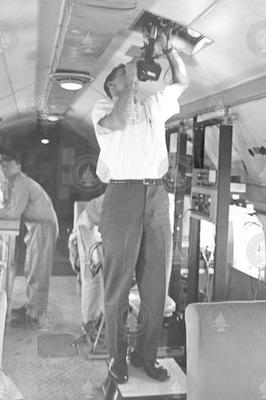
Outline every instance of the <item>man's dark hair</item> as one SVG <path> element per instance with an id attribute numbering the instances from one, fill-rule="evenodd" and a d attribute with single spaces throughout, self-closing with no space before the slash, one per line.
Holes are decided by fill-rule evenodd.
<path id="1" fill-rule="evenodd" d="M 0 146 L 0 158 L 2 155 L 2 159 L 3 157 L 7 160 L 12 161 L 12 160 L 17 162 L 18 163 L 22 162 L 21 161 L 19 156 L 17 152 L 10 149 L 5 149 L 4 147 Z"/>
<path id="2" fill-rule="evenodd" d="M 112 96 L 109 88 L 108 85 L 109 82 L 113 81 L 114 77 L 115 79 L 116 74 L 119 69 L 125 68 L 125 64 L 119 64 L 118 66 L 114 68 L 111 72 L 106 78 L 104 84 L 104 89 L 108 97 L 112 99 Z"/>

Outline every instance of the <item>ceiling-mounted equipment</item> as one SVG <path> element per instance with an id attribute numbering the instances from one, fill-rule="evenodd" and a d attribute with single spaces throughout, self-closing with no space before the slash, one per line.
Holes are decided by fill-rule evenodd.
<path id="1" fill-rule="evenodd" d="M 158 33 L 163 32 L 167 34 L 171 33 L 171 43 L 178 51 L 182 52 L 187 55 L 192 56 L 207 46 L 214 42 L 213 40 L 205 36 L 190 26 L 185 26 L 179 23 L 156 15 L 146 11 L 143 11 L 130 27 L 131 30 L 139 32 L 146 34 L 150 32 L 151 27 L 157 27 Z"/>
<path id="2" fill-rule="evenodd" d="M 156 39 L 157 39 L 158 31 L 157 26 L 153 25 L 150 30 L 148 34 L 148 42 L 144 46 L 145 53 L 144 60 L 139 60 L 137 63 L 137 76 L 140 81 L 144 81 L 151 80 L 156 81 L 159 79 L 162 68 L 161 68 L 160 64 L 156 63 L 154 59 L 154 50 Z"/>
<path id="3" fill-rule="evenodd" d="M 95 79 L 89 74 L 70 71 L 59 71 L 49 74 L 49 78 L 56 81 L 62 88 L 67 90 L 74 91 L 82 89 L 86 84 L 90 83 Z"/>

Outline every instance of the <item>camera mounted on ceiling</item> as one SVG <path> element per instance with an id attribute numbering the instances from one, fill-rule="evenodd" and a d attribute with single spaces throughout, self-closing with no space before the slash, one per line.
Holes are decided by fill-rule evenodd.
<path id="1" fill-rule="evenodd" d="M 143 50 L 144 48 L 144 59 L 137 62 L 137 76 L 140 81 L 156 81 L 159 79 L 162 69 L 159 63 L 156 63 L 155 60 L 159 56 L 154 55 L 155 45 L 157 39 L 159 35 L 163 32 L 169 35 L 169 30 L 168 26 L 163 24 L 163 20 L 158 17 L 148 21 L 145 25 L 142 26 L 142 31 L 145 36 L 148 37 L 148 42 L 144 43 Z"/>

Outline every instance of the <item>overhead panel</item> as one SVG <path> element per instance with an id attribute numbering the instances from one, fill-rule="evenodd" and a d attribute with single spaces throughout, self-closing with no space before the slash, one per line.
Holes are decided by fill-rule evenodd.
<path id="1" fill-rule="evenodd" d="M 161 17 L 160 15 L 156 15 L 147 11 L 143 11 L 143 13 L 139 17 L 129 28 L 135 31 L 141 32 L 145 35 L 151 35 L 152 30 L 157 36 L 162 32 L 166 34 L 166 35 L 171 34 L 171 44 L 179 51 L 184 55 L 191 56 L 195 55 L 199 51 L 213 43 L 212 40 L 194 29 L 191 25 L 189 27 L 171 19 Z"/>
<path id="2" fill-rule="evenodd" d="M 63 72 L 87 74 L 92 82 L 94 78 L 94 73 L 98 62 L 105 50 L 119 30 L 128 16 L 136 6 L 136 1 L 101 1 L 93 0 L 95 1 L 71 2 L 69 14 L 61 33 L 61 42 L 57 45 L 61 52 L 56 55 L 58 60 L 52 72 Z M 61 88 L 57 81 L 53 81 L 51 85 L 47 102 L 48 109 L 51 109 L 51 103 L 55 103 L 57 112 L 62 114 L 68 107 L 80 94 L 65 90 Z"/>
<path id="3" fill-rule="evenodd" d="M 72 9 L 68 26 L 66 32 L 64 43 L 57 69 L 69 67 L 80 71 L 91 71 L 96 61 L 102 54 L 114 36 L 119 30 L 125 18 L 128 14 L 128 9 L 118 8 L 117 10 L 113 5 L 108 12 L 108 2 L 105 7 L 100 7 L 93 5 L 81 3 L 72 4 Z M 76 62 L 78 58 L 78 64 Z"/>
<path id="4" fill-rule="evenodd" d="M 211 12 L 217 5 L 226 0 L 190 0 L 186 1 L 182 0 L 173 0 L 161 1 L 155 0 L 151 6 L 149 7 L 149 11 L 153 13 L 162 17 L 167 18 L 184 25 L 188 25 L 199 17 L 207 12 Z"/>
<path id="5" fill-rule="evenodd" d="M 195 27 L 203 33 L 209 35 L 213 38 L 216 49 L 220 49 L 216 56 L 209 59 L 209 66 L 214 70 L 216 64 L 220 66 L 229 73 L 234 74 L 238 71 L 242 70 L 241 74 L 238 78 L 239 83 L 245 81 L 252 74 L 253 77 L 258 76 L 265 73 L 266 45 L 265 35 L 266 23 L 265 19 L 266 11 L 266 2 L 263 0 L 254 0 L 252 3 L 252 11 L 251 13 L 249 1 L 236 2 L 233 0 L 224 0 L 221 4 L 204 18 L 195 22 Z M 228 63 L 222 61 L 222 56 L 224 59 L 224 53 L 227 53 Z M 201 61 L 203 56 L 199 55 L 200 62 Z M 234 66 L 230 61 L 234 60 Z"/>
<path id="6" fill-rule="evenodd" d="M 60 24 L 60 15 L 64 8 L 65 0 L 46 0 L 44 1 L 39 1 L 38 35 L 37 58 L 38 61 L 36 69 L 37 78 L 36 81 L 36 100 L 38 101 L 43 97 L 47 90 L 47 85 L 49 74 L 51 71 L 54 55 L 57 50 L 55 47 L 57 42 L 57 35 L 59 35 L 60 29 L 59 22 Z"/>

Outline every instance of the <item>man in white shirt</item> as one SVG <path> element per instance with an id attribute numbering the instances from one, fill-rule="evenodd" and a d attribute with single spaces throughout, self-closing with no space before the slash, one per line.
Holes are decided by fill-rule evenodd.
<path id="1" fill-rule="evenodd" d="M 100 228 L 102 236 L 104 252 L 104 262 L 103 266 L 106 327 L 106 341 L 110 356 L 109 373 L 116 382 L 121 383 L 128 381 L 128 373 L 126 361 L 127 345 L 125 339 L 128 296 L 135 268 L 137 281 L 141 299 L 139 318 L 139 334 L 137 338 L 135 350 L 130 355 L 130 363 L 136 367 L 142 367 L 149 376 L 159 381 L 166 381 L 169 377 L 168 371 L 157 363 L 156 358 L 164 311 L 166 279 L 166 269 L 171 248 L 171 239 L 168 196 L 162 184 L 162 178 L 168 168 L 168 157 L 165 139 L 165 121 L 180 111 L 177 100 L 188 85 L 186 69 L 181 58 L 174 49 L 170 47 L 163 33 L 158 42 L 168 60 L 172 74 L 172 83 L 153 95 L 140 100 L 137 91 L 136 61 L 116 67 L 107 77 L 104 86 L 106 93 L 112 100 L 100 100 L 93 109 L 92 118 L 100 150 L 97 172 L 100 179 L 108 184 L 102 208 Z"/>
<path id="2" fill-rule="evenodd" d="M 0 166 L 3 173 L 10 183 L 12 187 L 10 195 L 10 201 L 7 207 L 0 209 L 0 219 L 20 219 L 26 226 L 27 232 L 24 238 L 27 248 L 24 269 L 27 282 L 27 303 L 16 309 L 11 310 L 12 317 L 11 324 L 17 326 L 24 325 L 29 322 L 33 322 L 39 328 L 40 319 L 47 311 L 48 304 L 49 284 L 54 258 L 56 241 L 58 236 L 58 223 L 56 214 L 51 199 L 42 187 L 35 181 L 24 174 L 21 170 L 21 165 L 16 153 L 0 148 Z"/>

